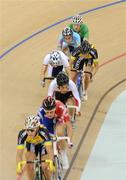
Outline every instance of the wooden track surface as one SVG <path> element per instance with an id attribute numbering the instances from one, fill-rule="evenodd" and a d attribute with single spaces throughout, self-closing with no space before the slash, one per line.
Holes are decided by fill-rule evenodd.
<path id="1" fill-rule="evenodd" d="M 89 89 L 89 98 L 87 102 L 82 105 L 83 112 L 81 117 L 78 118 L 77 127 L 74 133 L 73 139 L 75 146 L 73 150 L 69 151 L 69 157 L 72 159 L 70 169 L 67 173 L 65 179 L 70 180 L 74 178 L 78 179 L 87 160 L 108 109 L 115 97 L 123 91 L 126 87 L 126 23 L 125 19 L 126 17 L 125 4 L 124 2 L 88 13 L 83 16 L 85 21 L 88 25 L 90 30 L 90 42 L 95 43 L 99 53 L 99 60 L 101 66 Z M 51 28 L 44 32 L 37 35 L 18 46 L 1 58 L 0 65 L 0 115 L 0 175 L 0 180 L 15 179 L 15 159 L 17 135 L 18 131 L 22 128 L 24 122 L 24 118 L 29 114 L 35 113 L 41 104 L 43 97 L 45 97 L 47 93 L 47 86 L 44 90 L 40 85 L 40 69 L 44 56 L 51 50 L 55 49 L 57 44 L 58 36 L 62 30 L 70 21 L 69 20 Z M 16 44 L 20 42 L 34 33 L 48 26 L 77 13 L 82 12 L 114 2 L 111 0 L 87 0 L 44 0 L 28 0 L 26 1 L 0 0 L 0 18 L 1 22 L 0 39 L 0 53 L 1 55 Z M 97 106 L 102 97 L 103 99 L 97 108 Z M 109 60 L 108 64 L 103 64 Z"/>

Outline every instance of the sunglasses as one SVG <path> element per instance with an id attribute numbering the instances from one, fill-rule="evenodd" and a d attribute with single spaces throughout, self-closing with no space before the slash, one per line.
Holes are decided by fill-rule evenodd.
<path id="1" fill-rule="evenodd" d="M 34 129 L 26 129 L 27 132 L 34 132 L 36 130 Z"/>

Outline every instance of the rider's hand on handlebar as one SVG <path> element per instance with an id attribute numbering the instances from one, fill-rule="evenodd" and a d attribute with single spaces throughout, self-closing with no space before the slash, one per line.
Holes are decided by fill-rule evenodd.
<path id="1" fill-rule="evenodd" d="M 71 141 L 68 145 L 69 148 L 72 148 L 74 145 Z"/>
<path id="2" fill-rule="evenodd" d="M 76 114 L 77 116 L 81 116 L 81 112 L 79 111 L 77 111 Z"/>
<path id="3" fill-rule="evenodd" d="M 45 81 L 43 80 L 41 80 L 41 86 L 44 87 L 45 87 Z"/>
<path id="4" fill-rule="evenodd" d="M 22 162 L 19 162 L 17 165 L 16 172 L 19 176 L 21 173 L 22 173 L 24 165 Z"/>

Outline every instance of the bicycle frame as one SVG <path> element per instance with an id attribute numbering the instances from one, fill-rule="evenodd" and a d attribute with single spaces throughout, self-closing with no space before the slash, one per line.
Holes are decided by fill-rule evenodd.
<path id="1" fill-rule="evenodd" d="M 78 73 L 77 78 L 77 82 L 76 83 L 79 94 L 81 100 L 83 100 L 84 90 L 84 81 L 83 83 L 84 77 L 84 73 L 85 72 L 81 71 L 76 72 Z"/>

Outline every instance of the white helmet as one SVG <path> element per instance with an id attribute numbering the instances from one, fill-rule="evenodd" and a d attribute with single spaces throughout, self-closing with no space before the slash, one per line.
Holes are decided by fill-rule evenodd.
<path id="1" fill-rule="evenodd" d="M 75 24 L 81 24 L 82 22 L 82 16 L 78 14 L 72 17 L 72 23 Z"/>
<path id="2" fill-rule="evenodd" d="M 26 118 L 25 123 L 25 128 L 28 129 L 32 129 L 36 128 L 40 126 L 40 118 L 38 116 L 30 115 Z"/>
<path id="3" fill-rule="evenodd" d="M 61 64 L 61 56 L 59 52 L 55 50 L 56 51 L 52 51 L 50 54 L 50 62 L 49 60 L 50 65 L 55 66 L 60 66 Z"/>

